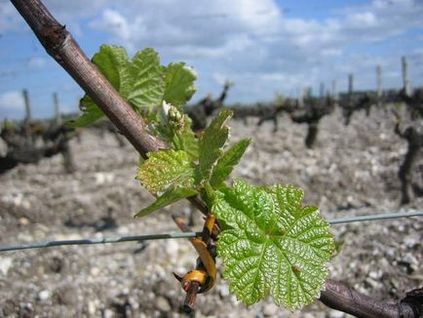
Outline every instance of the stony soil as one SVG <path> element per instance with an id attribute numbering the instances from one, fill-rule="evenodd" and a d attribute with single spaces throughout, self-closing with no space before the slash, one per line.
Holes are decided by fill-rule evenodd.
<path id="1" fill-rule="evenodd" d="M 180 308 L 184 294 L 172 275 L 172 271 L 182 273 L 192 268 L 196 255 L 187 240 L 168 240 L 164 241 L 151 241 L 144 245 L 134 243 L 88 246 L 73 246 L 26 251 L 8 252 L 0 254 L 0 317 L 185 317 Z M 133 219 L 132 214 L 152 201 L 152 196 L 142 189 L 134 178 L 138 157 L 130 145 L 120 147 L 112 135 L 101 137 L 93 131 L 87 130 L 82 133 L 82 142 L 72 141 L 72 149 L 77 168 L 75 174 L 64 174 L 61 156 L 43 160 L 40 164 L 21 166 L 0 177 L 0 244 L 23 243 L 48 239 L 75 239 L 94 237 L 159 233 L 178 230 L 169 217 L 172 212 L 188 214 L 190 210 L 188 203 L 182 202 L 144 219 Z M 323 119 L 316 146 L 313 150 L 306 150 L 303 143 L 307 126 L 294 124 L 286 117 L 281 118 L 279 131 L 273 135 L 270 122 L 258 128 L 254 125 L 256 119 L 249 119 L 250 127 L 246 127 L 240 122 L 232 122 L 232 141 L 251 135 L 253 143 L 234 175 L 256 183 L 292 183 L 305 189 L 305 202 L 319 205 L 323 215 L 329 218 L 398 211 L 400 195 L 397 171 L 406 150 L 406 144 L 393 133 L 393 120 L 383 111 L 373 111 L 369 119 L 362 113 L 354 114 L 351 125 L 345 128 L 338 112 Z M 381 299 L 398 299 L 404 296 L 404 292 L 423 285 L 423 218 L 332 226 L 336 239 L 344 242 L 343 249 L 330 265 L 331 277 L 348 283 L 362 292 Z M 196 317 L 345 317 L 343 313 L 328 309 L 318 302 L 299 312 L 291 313 L 275 306 L 268 300 L 247 308 L 230 295 L 226 283 L 219 279 L 217 287 L 209 293 L 198 297 Z M 423 160 L 421 156 L 413 171 L 415 180 L 423 180 Z M 423 198 L 418 198 L 402 209 L 423 209 Z M 201 216 L 196 212 L 197 228 L 201 227 Z"/>

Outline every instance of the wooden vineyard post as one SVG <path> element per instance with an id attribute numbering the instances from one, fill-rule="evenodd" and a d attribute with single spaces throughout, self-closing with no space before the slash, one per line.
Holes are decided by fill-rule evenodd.
<path id="1" fill-rule="evenodd" d="M 337 88 L 337 82 L 338 81 L 334 80 L 332 82 L 332 97 L 336 103 L 337 101 L 338 103 L 339 98 Z"/>
<path id="2" fill-rule="evenodd" d="M 31 121 L 32 119 L 31 106 L 28 91 L 25 89 L 23 89 L 22 94 L 24 100 L 25 110 L 25 117 L 24 122 L 27 123 Z"/>
<path id="3" fill-rule="evenodd" d="M 313 94 L 313 90 L 311 86 L 308 86 L 305 90 L 305 96 L 306 98 L 310 98 Z"/>
<path id="4" fill-rule="evenodd" d="M 305 91 L 303 87 L 302 89 L 299 90 L 298 100 L 298 104 L 299 108 L 302 108 L 304 105 L 304 95 Z"/>
<path id="5" fill-rule="evenodd" d="M 322 98 L 325 96 L 325 86 L 324 82 L 320 82 L 319 91 L 319 97 Z"/>
<path id="6" fill-rule="evenodd" d="M 378 65 L 376 67 L 376 75 L 377 93 L 376 97 L 377 99 L 377 105 L 379 108 L 382 104 L 383 89 L 382 86 L 382 72 L 381 67 L 382 66 Z"/>
<path id="7" fill-rule="evenodd" d="M 348 73 L 348 93 L 350 100 L 353 92 L 354 86 L 354 76 L 351 72 L 349 75 Z"/>
<path id="8" fill-rule="evenodd" d="M 57 92 L 54 92 L 53 95 L 54 113 L 54 120 L 56 124 L 61 124 L 62 120 L 61 117 L 59 101 Z"/>
<path id="9" fill-rule="evenodd" d="M 401 61 L 402 67 L 402 71 L 403 85 L 404 93 L 407 97 L 411 96 L 411 86 L 409 78 L 408 67 L 408 62 L 405 56 L 402 56 Z"/>
<path id="10" fill-rule="evenodd" d="M 23 89 L 22 93 L 24 101 L 25 109 L 25 115 L 22 128 L 23 128 L 23 135 L 28 141 L 32 143 L 31 132 L 30 124 L 32 119 L 31 106 L 29 95 L 27 90 Z"/>

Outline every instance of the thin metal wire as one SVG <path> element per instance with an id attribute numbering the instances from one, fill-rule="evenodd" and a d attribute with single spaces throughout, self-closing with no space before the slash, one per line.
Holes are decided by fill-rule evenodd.
<path id="1" fill-rule="evenodd" d="M 115 237 L 93 238 L 74 240 L 45 241 L 33 243 L 25 244 L 19 244 L 4 246 L 0 246 L 0 252 L 21 250 L 42 248 L 62 246 L 69 245 L 91 245 L 98 244 L 117 243 L 138 241 L 138 242 L 150 240 L 170 239 L 174 239 L 189 238 L 200 236 L 202 232 L 169 232 L 171 233 L 157 234 L 153 234 L 133 236 Z"/>
<path id="2" fill-rule="evenodd" d="M 169 232 L 171 233 L 157 234 L 151 234 L 134 236 L 114 237 L 94 238 L 75 240 L 44 241 L 26 244 L 0 245 L 0 252 L 23 250 L 71 245 L 91 245 L 98 244 L 117 243 L 138 241 L 137 242 L 150 240 L 171 239 L 176 239 L 189 238 L 201 236 L 202 232 Z M 423 211 L 419 211 L 411 210 L 413 211 L 380 214 L 348 217 L 333 219 L 328 221 L 331 225 L 335 225 L 349 223 L 358 222 L 375 221 L 388 220 L 409 217 L 423 216 Z"/>
<path id="3" fill-rule="evenodd" d="M 412 211 L 404 212 L 399 212 L 380 214 L 371 215 L 357 216 L 341 218 L 331 220 L 327 221 L 332 225 L 342 224 L 347 223 L 360 222 L 373 221 L 386 220 L 402 218 L 409 217 L 423 216 L 423 211 L 419 211 L 411 210 Z"/>

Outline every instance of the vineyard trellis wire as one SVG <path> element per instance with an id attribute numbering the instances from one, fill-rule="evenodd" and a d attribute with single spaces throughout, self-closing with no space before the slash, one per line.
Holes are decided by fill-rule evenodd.
<path id="1" fill-rule="evenodd" d="M 43 248 L 63 246 L 74 245 L 86 245 L 109 244 L 128 242 L 138 242 L 150 240 L 173 239 L 191 238 L 201 236 L 203 232 L 168 232 L 170 233 L 154 234 L 134 235 L 130 236 L 114 237 L 90 238 L 85 239 L 73 240 L 44 241 L 24 244 L 0 245 L 0 252 L 15 251 L 22 250 Z M 360 222 L 390 220 L 404 218 L 423 216 L 423 211 L 409 210 L 410 211 L 385 213 L 381 214 L 356 216 L 332 219 L 328 221 L 331 225 L 335 225 Z"/>

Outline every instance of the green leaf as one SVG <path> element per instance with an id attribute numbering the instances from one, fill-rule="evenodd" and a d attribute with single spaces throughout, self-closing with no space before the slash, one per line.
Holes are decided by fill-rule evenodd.
<path id="1" fill-rule="evenodd" d="M 183 127 L 179 130 L 175 131 L 170 141 L 170 143 L 174 149 L 183 150 L 187 152 L 190 156 L 192 160 L 198 160 L 199 154 L 199 143 L 197 138 L 195 134 L 191 128 L 191 119 L 187 115 L 183 115 Z"/>
<path id="2" fill-rule="evenodd" d="M 104 114 L 102 111 L 87 94 L 81 99 L 80 103 L 83 113 L 82 115 L 74 120 L 69 121 L 68 123 L 69 127 L 74 127 L 72 128 L 81 127 L 85 127 L 91 124 L 104 116 Z"/>
<path id="3" fill-rule="evenodd" d="M 92 61 L 111 84 L 129 104 L 140 113 L 147 116 L 149 122 L 158 122 L 158 117 L 155 111 L 165 101 L 181 109 L 186 102 L 191 98 L 195 91 L 194 82 L 196 78 L 196 73 L 183 63 L 172 63 L 165 67 L 160 65 L 160 61 L 158 53 L 150 48 L 137 52 L 133 58 L 129 59 L 126 51 L 123 47 L 103 45 L 97 53 L 93 56 Z M 86 94 L 81 102 L 84 108 L 84 112 L 82 116 L 70 125 L 77 126 L 85 126 L 95 121 L 103 116 L 103 112 L 98 107 Z M 190 137 L 183 137 L 186 141 L 190 138 L 190 143 L 194 140 Z M 187 135 L 186 131 L 183 135 Z"/>
<path id="4" fill-rule="evenodd" d="M 205 202 L 207 207 L 212 207 L 215 199 L 215 190 L 209 183 L 205 183 L 203 187 L 201 189 L 200 195 L 201 199 Z"/>
<path id="5" fill-rule="evenodd" d="M 180 109 L 189 101 L 196 90 L 194 84 L 195 79 L 196 81 L 196 75 L 194 71 L 183 63 L 172 63 L 167 66 L 165 73 L 165 91 L 163 99 L 168 103 L 172 104 Z"/>
<path id="6" fill-rule="evenodd" d="M 128 95 L 128 101 L 134 106 L 140 109 L 145 109 L 150 110 L 161 105 L 163 99 L 165 86 L 163 75 L 163 69 L 160 65 L 160 60 L 157 52 L 150 48 L 148 48 L 135 54 L 129 67 L 129 72 L 133 81 L 133 85 Z"/>
<path id="7" fill-rule="evenodd" d="M 194 188 L 194 181 L 195 169 L 188 154 L 184 151 L 166 150 L 161 150 L 148 154 L 148 159 L 142 163 L 139 169 L 137 177 L 146 189 L 154 193 L 163 192 L 170 187 L 177 187 Z"/>
<path id="8" fill-rule="evenodd" d="M 99 51 L 93 56 L 92 61 L 100 71 L 117 91 L 125 98 L 131 88 L 131 79 L 128 71 L 129 63 L 128 57 L 125 49 L 121 47 L 115 46 L 102 45 Z M 86 126 L 94 122 L 104 116 L 104 114 L 101 110 L 88 95 L 84 95 L 80 103 L 83 108 L 83 114 L 73 122 L 70 125 L 74 127 L 81 127 Z"/>
<path id="9" fill-rule="evenodd" d="M 201 176 L 205 181 L 209 180 L 212 169 L 216 162 L 222 155 L 222 149 L 226 142 L 229 136 L 229 128 L 226 124 L 232 115 L 232 111 L 226 109 L 220 112 L 214 119 L 206 129 L 200 139 L 199 144 L 199 169 Z"/>
<path id="10" fill-rule="evenodd" d="M 189 188 L 170 188 L 160 196 L 156 200 L 154 203 L 138 212 L 134 217 L 142 217 L 147 215 L 155 211 L 182 199 L 188 197 L 196 195 L 198 193 L 195 189 Z"/>
<path id="11" fill-rule="evenodd" d="M 345 241 L 343 240 L 335 240 L 334 242 L 335 250 L 334 248 L 333 258 L 340 254 L 340 253 L 342 250 L 344 246 Z"/>
<path id="12" fill-rule="evenodd" d="M 130 90 L 132 85 L 132 81 L 129 72 L 129 61 L 128 56 L 126 51 L 123 47 L 106 45 L 102 45 L 99 52 L 94 55 L 92 59 L 93 62 L 101 72 L 118 92 L 124 97 L 126 98 Z"/>
<path id="13" fill-rule="evenodd" d="M 184 114 L 174 106 L 166 103 L 165 107 L 169 107 L 167 111 L 163 110 L 158 124 L 155 128 L 155 130 L 161 138 L 167 142 L 173 150 L 183 150 L 188 153 L 192 160 L 193 161 L 198 160 L 198 140 L 191 128 L 191 120 L 188 116 Z"/>
<path id="14" fill-rule="evenodd" d="M 230 147 L 217 162 L 214 168 L 210 179 L 210 183 L 213 187 L 217 188 L 221 186 L 228 176 L 229 176 L 233 169 L 239 162 L 244 153 L 249 145 L 251 141 L 250 139 L 242 139 L 242 140 Z"/>
<path id="15" fill-rule="evenodd" d="M 232 188 L 217 192 L 213 209 L 219 220 L 228 227 L 219 234 L 218 247 L 218 254 L 223 258 L 224 266 L 223 277 L 229 280 L 230 290 L 242 301 L 249 306 L 270 294 L 277 305 L 283 305 L 291 310 L 297 309 L 314 301 L 319 295 L 324 286 L 328 272 L 326 264 L 331 258 L 334 248 L 333 238 L 330 232 L 328 223 L 320 216 L 317 208 L 309 206 L 302 206 L 303 193 L 301 189 L 291 186 L 254 187 L 242 181 L 236 181 Z"/>

